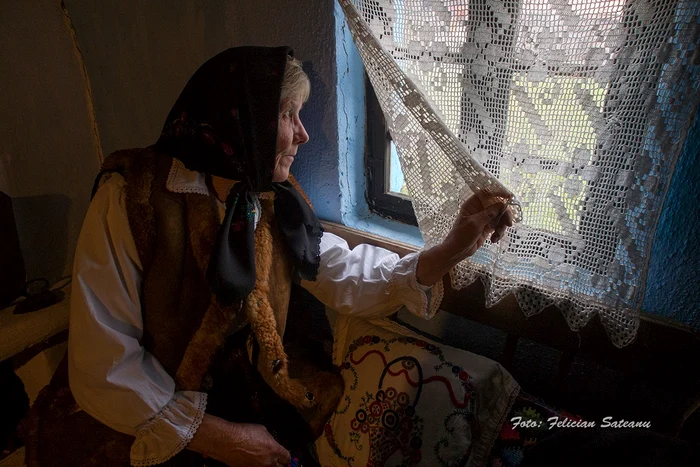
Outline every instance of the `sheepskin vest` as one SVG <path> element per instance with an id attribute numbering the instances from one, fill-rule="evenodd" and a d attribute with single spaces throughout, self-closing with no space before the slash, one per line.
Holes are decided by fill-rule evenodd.
<path id="1" fill-rule="evenodd" d="M 343 391 L 343 379 L 335 367 L 325 367 L 289 347 L 295 356 L 291 363 L 282 344 L 289 303 L 293 268 L 275 221 L 273 193 L 260 195 L 262 213 L 255 232 L 256 286 L 244 301 L 223 307 L 210 291 L 205 275 L 210 253 L 220 226 L 217 202 L 214 196 L 189 193 L 172 193 L 165 187 L 173 159 L 149 149 L 134 149 L 116 152 L 106 160 L 95 187 L 110 172 L 119 172 L 126 180 L 124 194 L 129 224 L 143 269 L 142 288 L 143 344 L 158 360 L 174 379 L 179 390 L 210 391 L 210 371 L 214 371 L 214 389 L 224 387 L 224 400 L 247 380 L 254 380 L 273 391 L 287 406 L 274 403 L 274 397 L 267 397 L 265 404 L 270 406 L 274 419 L 293 406 L 309 430 L 297 425 L 287 428 L 300 436 L 306 444 L 319 435 L 339 401 Z M 42 390 L 33 406 L 25 431 L 27 465 L 121 466 L 129 464 L 129 450 L 134 438 L 106 427 L 82 411 L 73 397 L 68 385 L 67 363 L 65 357 L 49 385 Z M 226 357 L 228 350 L 239 355 L 241 351 L 228 345 L 239 340 L 226 337 L 247 321 L 258 345 L 257 376 L 240 378 L 232 374 L 233 387 L 216 378 L 229 368 L 220 361 L 237 361 Z M 184 450 L 167 465 L 202 465 L 202 457 Z M 253 368 L 247 364 L 232 370 Z M 245 401 L 233 400 L 234 407 Z M 303 193 L 294 180 L 290 179 L 299 191 Z"/>
<path id="2" fill-rule="evenodd" d="M 223 306 L 211 292 L 205 277 L 208 262 L 220 225 L 217 201 L 213 193 L 208 196 L 194 193 L 172 193 L 166 186 L 173 158 L 147 149 L 132 149 L 115 152 L 103 163 L 103 172 L 119 172 L 125 179 L 125 198 L 128 220 L 143 269 L 142 296 L 142 311 L 144 327 L 143 346 L 152 353 L 175 380 L 178 387 L 184 390 L 202 390 L 204 378 L 215 354 L 227 336 L 246 321 L 246 303 L 237 302 L 230 306 Z M 258 224 L 266 223 L 265 230 L 271 233 L 271 238 L 262 239 L 256 234 L 256 248 L 272 249 L 273 264 L 267 277 L 258 278 L 264 285 L 275 316 L 277 333 L 282 336 L 284 332 L 291 288 L 293 268 L 275 223 L 272 193 L 265 193 L 259 196 L 263 214 Z"/>

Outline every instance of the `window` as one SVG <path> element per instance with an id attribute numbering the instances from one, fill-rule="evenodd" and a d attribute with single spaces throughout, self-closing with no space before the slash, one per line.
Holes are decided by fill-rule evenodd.
<path id="1" fill-rule="evenodd" d="M 413 225 L 418 225 L 400 166 L 395 146 L 391 140 L 383 114 L 369 80 L 365 77 L 366 97 L 367 140 L 365 149 L 366 155 L 367 200 L 370 210 L 380 215 Z"/>
<path id="2" fill-rule="evenodd" d="M 622 348 L 635 337 L 649 262 L 649 252 L 668 185 L 698 102 L 698 73 L 690 57 L 697 41 L 697 8 L 682 2 L 654 2 L 615 0 L 570 0 L 565 7 L 537 0 L 447 0 L 423 2 L 396 0 L 340 2 L 366 68 L 380 99 L 399 149 L 425 243 L 436 243 L 448 233 L 456 204 L 469 190 L 502 185 L 517 195 L 524 221 L 508 232 L 507 242 L 483 247 L 472 259 L 453 269 L 452 282 L 457 288 L 484 277 L 487 301 L 494 303 L 512 291 L 525 314 L 534 314 L 552 302 L 562 309 L 572 329 L 578 329 L 598 311 L 614 344 Z M 368 107 L 370 203 L 381 212 L 380 194 L 391 201 L 395 212 L 401 203 L 391 184 L 391 146 L 378 114 Z M 368 106 L 376 106 L 369 90 Z"/>

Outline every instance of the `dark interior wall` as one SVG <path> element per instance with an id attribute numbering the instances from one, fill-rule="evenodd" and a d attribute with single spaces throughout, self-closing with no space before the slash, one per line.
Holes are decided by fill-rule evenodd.
<path id="1" fill-rule="evenodd" d="M 89 2 L 66 0 L 67 10 L 74 25 L 91 83 L 96 116 L 105 155 L 122 148 L 140 147 L 153 143 L 159 134 L 166 115 L 186 82 L 200 64 L 220 51 L 232 46 L 251 45 L 277 46 L 290 45 L 302 62 L 312 82 L 312 96 L 301 113 L 311 140 L 300 151 L 293 170 L 302 185 L 330 185 L 333 192 L 338 193 L 338 138 L 335 95 L 336 77 L 333 0 L 314 0 L 302 2 L 291 0 L 234 1 L 146 2 L 132 0 L 117 2 Z M 339 200 L 311 196 L 320 218 L 328 218 L 338 211 Z"/>
<path id="2" fill-rule="evenodd" d="M 156 140 L 168 111 L 186 82 L 200 64 L 219 51 L 235 43 L 234 27 L 226 20 L 226 1 L 160 2 L 122 1 L 118 2 L 90 2 L 66 0 L 67 10 L 76 32 L 78 44 L 83 55 L 92 90 L 96 117 L 105 156 L 118 149 L 147 146 Z"/>
<path id="3" fill-rule="evenodd" d="M 0 70 L 0 189 L 12 197 L 21 246 L 29 278 L 45 277 L 53 281 L 70 272 L 74 247 L 88 202 L 92 180 L 98 168 L 99 145 L 95 131 L 83 68 L 59 0 L 41 0 L 33 1 L 13 0 L 4 2 L 0 20 L 0 46 L 2 53 Z"/>
<path id="4" fill-rule="evenodd" d="M 290 45 L 303 62 L 312 82 L 312 97 L 301 114 L 312 140 L 300 151 L 294 171 L 303 186 L 327 186 L 323 193 L 338 193 L 338 137 L 336 113 L 336 75 L 333 0 L 296 1 L 290 0 L 243 2 L 224 0 L 198 0 L 187 2 L 144 2 L 133 0 L 114 2 L 96 2 L 48 0 L 27 1 L 13 0 L 4 3 L 0 23 L 0 46 L 4 52 L 0 73 L 0 105 L 4 112 L 0 119 L 0 189 L 12 197 L 29 278 L 44 276 L 53 281 L 70 272 L 74 248 L 88 203 L 90 190 L 102 157 L 118 149 L 150 145 L 158 137 L 164 118 L 188 79 L 201 63 L 223 49 L 240 45 Z M 311 195 L 320 218 L 337 218 L 340 202 L 337 198 Z"/>

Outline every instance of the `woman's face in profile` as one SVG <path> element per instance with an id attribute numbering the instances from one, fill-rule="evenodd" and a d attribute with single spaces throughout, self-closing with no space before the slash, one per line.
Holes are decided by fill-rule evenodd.
<path id="1" fill-rule="evenodd" d="M 277 139 L 275 165 L 272 182 L 284 182 L 288 178 L 290 168 L 297 153 L 298 146 L 307 142 L 310 139 L 299 117 L 299 112 L 302 106 L 302 100 L 298 97 L 283 99 L 280 104 L 280 108 Z"/>

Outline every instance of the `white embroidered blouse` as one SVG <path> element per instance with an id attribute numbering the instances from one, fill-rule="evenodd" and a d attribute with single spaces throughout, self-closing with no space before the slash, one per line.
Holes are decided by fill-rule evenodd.
<path id="1" fill-rule="evenodd" d="M 131 451 L 131 465 L 148 466 L 164 462 L 185 448 L 194 435 L 205 413 L 207 402 L 206 393 L 175 390 L 175 382 L 155 358 L 141 346 L 143 327 L 140 304 L 142 268 L 129 226 L 124 198 L 124 179 L 115 173 L 102 183 L 90 205 L 77 244 L 74 264 L 68 349 L 69 377 L 71 390 L 80 407 L 96 419 L 115 430 L 135 436 Z M 361 244 L 351 250 L 342 238 L 326 232 L 321 239 L 319 272 L 316 282 L 300 281 L 302 285 L 329 308 L 342 314 L 369 317 L 388 316 L 404 306 L 414 314 L 429 319 L 436 313 L 443 296 L 442 282 L 438 281 L 432 288 L 417 284 L 415 273 L 419 252 L 400 257 L 386 249 Z M 203 174 L 187 170 L 179 161 L 175 160 L 168 176 L 167 187 L 171 192 L 209 194 Z M 219 208 L 223 219 L 223 203 Z"/>

